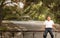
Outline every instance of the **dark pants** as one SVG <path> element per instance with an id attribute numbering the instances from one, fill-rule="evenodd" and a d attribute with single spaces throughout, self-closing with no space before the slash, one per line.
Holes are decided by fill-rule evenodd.
<path id="1" fill-rule="evenodd" d="M 44 33 L 43 36 L 45 38 L 47 37 L 47 33 L 49 32 L 51 36 L 51 38 L 54 38 L 53 31 L 52 33 L 52 28 L 46 28 Z"/>

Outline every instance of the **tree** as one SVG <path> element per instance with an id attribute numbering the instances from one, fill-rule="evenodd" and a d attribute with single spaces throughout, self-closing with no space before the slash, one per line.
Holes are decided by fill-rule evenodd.
<path id="1" fill-rule="evenodd" d="M 9 0 L 0 0 L 0 27 L 2 25 L 3 15 L 4 12 L 3 9 L 5 5 L 11 3 L 11 0 L 7 1 Z"/>
<path id="2" fill-rule="evenodd" d="M 3 17 L 2 15 L 3 7 L 5 6 L 4 2 L 7 0 L 0 0 L 0 27 L 2 22 Z"/>
<path id="3" fill-rule="evenodd" d="M 60 22 L 60 0 L 39 0 L 35 1 L 37 0 L 34 1 L 30 0 L 30 2 L 27 0 L 29 3 L 29 7 L 28 5 L 26 12 L 24 13 L 30 15 L 30 17 L 34 20 L 42 20 L 43 19 L 44 21 L 44 17 L 43 18 L 40 16 L 45 16 L 46 17 L 48 15 L 50 15 L 56 23 L 60 23 L 59 20 Z M 40 7 L 41 2 L 42 4 Z M 38 2 L 37 3 L 37 1 L 38 1 Z M 32 4 L 34 5 L 31 5 Z M 29 8 L 29 9 L 28 10 L 28 8 Z"/>
<path id="4" fill-rule="evenodd" d="M 26 0 L 25 7 L 23 8 L 23 11 L 21 12 L 21 9 L 17 5 L 15 5 L 14 6 L 12 5 L 12 6 L 8 6 L 6 7 L 7 4 L 9 3 L 5 3 L 6 0 L 0 0 L 0 3 L 1 3 L 0 8 L 1 8 L 0 11 L 1 14 L 0 14 L 0 22 L 2 22 L 2 19 L 13 20 L 13 19 L 20 20 L 23 19 L 24 21 L 23 16 L 29 16 L 32 20 L 40 20 L 41 21 L 42 20 L 42 21 L 45 20 L 45 18 L 47 15 L 50 15 L 53 19 L 55 22 L 60 23 L 59 21 L 60 21 L 60 0 Z M 11 4 L 13 4 L 13 3 L 15 4 L 16 3 L 17 3 L 16 0 L 14 0 L 10 2 Z M 14 8 L 12 9 L 12 8 Z M 22 12 L 24 12 L 22 13 Z M 8 15 L 10 15 L 8 16 Z M 27 20 L 28 18 L 26 20 Z"/>

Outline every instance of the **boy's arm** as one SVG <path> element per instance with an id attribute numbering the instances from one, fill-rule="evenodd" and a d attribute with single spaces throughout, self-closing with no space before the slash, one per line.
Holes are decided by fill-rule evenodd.
<path id="1" fill-rule="evenodd" d="M 59 24 L 56 24 L 54 25 L 53 26 L 56 31 L 59 31 L 60 29 L 60 25 Z"/>
<path id="2" fill-rule="evenodd" d="M 56 28 L 56 26 L 53 20 L 52 22 L 53 28 Z"/>
<path id="3" fill-rule="evenodd" d="M 41 28 L 41 30 L 45 30 L 45 25 L 42 25 Z"/>
<path id="4" fill-rule="evenodd" d="M 53 24 L 53 29 L 56 30 L 58 30 L 56 28 L 56 24 Z"/>
<path id="5" fill-rule="evenodd" d="M 42 29 L 46 30 L 45 29 L 46 25 L 45 24 L 46 21 L 44 21 L 42 27 Z"/>

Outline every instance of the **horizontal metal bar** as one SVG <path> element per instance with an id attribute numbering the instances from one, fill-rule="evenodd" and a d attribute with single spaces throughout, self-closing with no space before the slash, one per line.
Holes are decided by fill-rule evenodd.
<path id="1" fill-rule="evenodd" d="M 0 30 L 0 32 L 44 32 L 44 30 L 25 30 L 27 31 L 23 30 L 12 30 L 14 31 L 10 30 Z M 60 32 L 60 31 L 52 31 L 55 32 Z"/>

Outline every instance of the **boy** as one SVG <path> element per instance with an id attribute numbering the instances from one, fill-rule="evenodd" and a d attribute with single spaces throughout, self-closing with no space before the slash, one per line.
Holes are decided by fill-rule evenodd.
<path id="1" fill-rule="evenodd" d="M 45 28 L 45 30 L 43 36 L 44 38 L 48 37 L 47 36 L 48 31 L 51 36 L 51 38 L 54 38 L 53 32 L 52 31 L 54 23 L 53 20 L 52 21 L 50 16 L 48 16 L 46 21 L 44 22 Z"/>

